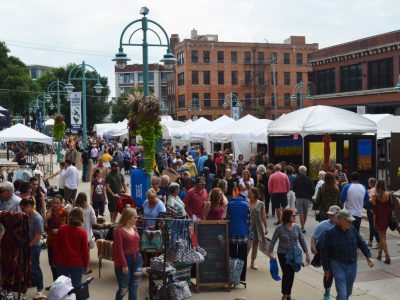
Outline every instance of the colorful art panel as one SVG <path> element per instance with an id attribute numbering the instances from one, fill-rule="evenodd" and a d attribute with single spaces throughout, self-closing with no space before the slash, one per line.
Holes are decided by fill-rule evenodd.
<path id="1" fill-rule="evenodd" d="M 287 139 L 278 139 L 280 140 L 275 140 L 274 155 L 276 157 L 302 156 L 302 142 L 301 140 Z"/>
<path id="2" fill-rule="evenodd" d="M 319 171 L 324 170 L 324 142 L 309 142 L 309 175 L 312 180 L 318 180 L 318 175 Z M 329 145 L 330 150 L 329 157 L 329 161 L 330 169 L 332 169 L 336 163 L 336 154 L 337 146 L 336 142 L 330 142 Z"/>
<path id="3" fill-rule="evenodd" d="M 363 171 L 367 171 L 372 170 L 372 163 L 373 145 L 372 140 L 367 139 L 369 140 L 358 140 L 357 143 L 357 170 Z"/>

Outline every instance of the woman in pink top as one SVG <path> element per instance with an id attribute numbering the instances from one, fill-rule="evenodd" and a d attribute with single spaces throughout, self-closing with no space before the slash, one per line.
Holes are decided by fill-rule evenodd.
<path id="1" fill-rule="evenodd" d="M 210 191 L 210 200 L 204 203 L 204 207 L 203 220 L 222 220 L 223 218 L 224 212 L 223 201 L 224 199 L 222 190 L 219 188 L 215 188 Z"/>
<path id="2" fill-rule="evenodd" d="M 142 259 L 139 246 L 140 237 L 136 228 L 137 216 L 136 210 L 131 208 L 126 208 L 123 212 L 114 233 L 113 240 L 114 240 L 113 249 L 113 257 L 115 272 L 119 287 L 115 297 L 116 300 L 122 299 L 129 292 L 128 300 L 136 300 L 138 287 L 140 281 L 142 269 Z"/>

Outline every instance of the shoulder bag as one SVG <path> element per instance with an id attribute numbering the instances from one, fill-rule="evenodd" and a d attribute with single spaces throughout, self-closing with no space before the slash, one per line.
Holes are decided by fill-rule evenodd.
<path id="1" fill-rule="evenodd" d="M 295 246 L 291 238 L 291 233 L 283 224 L 283 226 L 288 233 L 289 238 L 292 246 L 286 254 L 286 264 L 290 265 L 293 269 L 295 272 L 299 272 L 302 266 L 303 257 L 302 256 L 302 252 L 300 248 L 296 244 Z"/>
<path id="2" fill-rule="evenodd" d="M 393 231 L 397 230 L 398 226 L 397 220 L 396 219 L 393 213 L 393 209 L 392 209 L 390 213 L 389 220 L 389 227 L 391 231 Z M 393 208 L 393 194 L 391 192 L 390 194 L 390 200 L 391 208 Z"/>

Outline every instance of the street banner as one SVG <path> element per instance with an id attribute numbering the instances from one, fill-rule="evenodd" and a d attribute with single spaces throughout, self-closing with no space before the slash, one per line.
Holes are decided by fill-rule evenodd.
<path id="1" fill-rule="evenodd" d="M 239 120 L 240 116 L 240 107 L 236 106 L 233 106 L 232 109 L 232 119 L 236 120 L 235 121 Z"/>
<path id="2" fill-rule="evenodd" d="M 43 129 L 44 121 L 44 117 L 43 108 L 38 108 L 36 111 L 36 128 L 39 129 Z"/>
<path id="3" fill-rule="evenodd" d="M 135 202 L 137 206 L 142 206 L 144 202 L 146 199 L 146 193 L 148 188 L 148 184 L 149 182 L 148 177 L 145 171 L 138 169 L 132 169 L 131 172 L 131 195 Z"/>
<path id="4" fill-rule="evenodd" d="M 81 92 L 72 92 L 70 95 L 70 104 L 71 124 L 71 129 L 77 131 L 82 129 L 82 117 L 81 96 Z"/>

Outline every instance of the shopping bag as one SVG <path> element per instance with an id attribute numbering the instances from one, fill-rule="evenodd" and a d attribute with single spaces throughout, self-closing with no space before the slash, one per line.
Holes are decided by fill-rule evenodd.
<path id="1" fill-rule="evenodd" d="M 231 280 L 232 284 L 237 285 L 240 283 L 240 278 L 244 265 L 244 261 L 240 259 L 236 258 L 230 258 L 230 264 L 231 276 Z"/>
<path id="2" fill-rule="evenodd" d="M 279 275 L 279 269 L 278 264 L 276 259 L 270 259 L 270 273 L 272 278 L 276 281 L 280 281 L 281 279 Z"/>
<path id="3" fill-rule="evenodd" d="M 47 297 L 48 300 L 58 300 L 62 299 L 69 300 L 76 300 L 76 298 L 75 294 L 72 294 L 68 296 L 66 296 L 69 291 L 73 289 L 72 283 L 70 278 L 67 277 L 62 275 L 57 278 L 52 284 L 48 294 Z"/>
<path id="4" fill-rule="evenodd" d="M 163 247 L 162 236 L 161 230 L 144 230 L 141 237 L 140 242 L 140 247 L 142 251 L 147 252 L 161 252 Z"/>
<path id="5" fill-rule="evenodd" d="M 268 255 L 269 241 L 265 236 L 264 239 L 259 242 L 259 250 L 266 255 Z"/>

